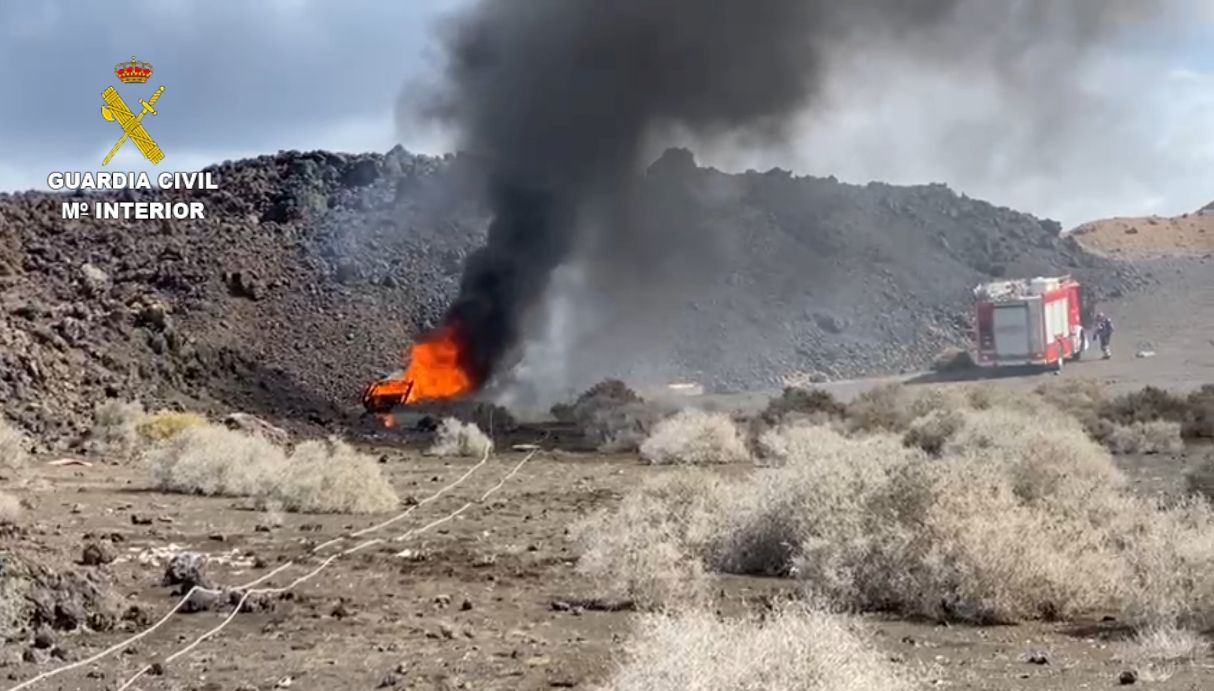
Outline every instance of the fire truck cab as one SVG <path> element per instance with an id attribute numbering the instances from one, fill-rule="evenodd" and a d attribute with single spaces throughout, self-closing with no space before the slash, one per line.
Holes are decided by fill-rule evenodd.
<path id="1" fill-rule="evenodd" d="M 976 332 L 977 364 L 989 367 L 1012 366 L 1052 366 L 1062 369 L 1064 361 L 1079 359 L 1088 346 L 1088 336 L 1083 325 L 1083 293 L 1081 285 L 1069 276 L 1061 276 L 997 281 L 979 285 L 974 290 L 976 306 Z"/>

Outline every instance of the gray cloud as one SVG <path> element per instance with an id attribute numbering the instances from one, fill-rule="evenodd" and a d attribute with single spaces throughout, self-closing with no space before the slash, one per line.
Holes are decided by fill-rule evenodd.
<path id="1" fill-rule="evenodd" d="M 99 117 L 100 92 L 113 84 L 129 103 L 150 94 L 158 84 L 166 85 L 158 115 L 147 126 L 168 153 L 189 151 L 189 159 L 204 158 L 207 152 L 267 153 L 278 147 L 313 148 L 316 140 L 334 142 L 331 130 L 378 122 L 382 135 L 359 134 L 350 141 L 393 140 L 392 104 L 404 82 L 427 68 L 426 46 L 435 16 L 459 2 L 423 0 L 405 2 L 280 0 L 273 2 L 126 0 L 88 3 L 48 0 L 36 3 L 0 3 L 0 83 L 11 100 L 0 117 L 0 150 L 7 175 L 77 166 L 112 145 L 117 127 Z M 154 65 L 152 80 L 142 87 L 121 85 L 113 73 L 114 65 L 133 56 Z"/>

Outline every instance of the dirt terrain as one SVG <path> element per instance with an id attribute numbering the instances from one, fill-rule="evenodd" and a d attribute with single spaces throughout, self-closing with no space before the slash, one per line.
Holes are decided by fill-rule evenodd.
<path id="1" fill-rule="evenodd" d="M 1139 259 L 1181 255 L 1202 257 L 1214 254 L 1214 203 L 1200 210 L 1175 217 L 1110 218 L 1081 225 L 1069 233 L 1086 249 L 1103 256 L 1120 259 Z"/>
<path id="2" fill-rule="evenodd" d="M 394 525 L 362 537 L 386 541 L 339 560 L 290 592 L 233 619 L 231 624 L 189 654 L 140 679 L 133 689 L 517 689 L 590 688 L 610 673 L 620 644 L 630 633 L 632 613 L 596 610 L 594 588 L 578 574 L 566 535 L 569 524 L 593 509 L 611 506 L 638 480 L 669 471 L 638 463 L 635 457 L 539 452 L 488 501 L 477 503 L 456 519 L 399 542 L 389 539 L 422 528 L 479 498 L 525 457 L 520 453 L 502 453 L 449 493 Z M 269 582 L 281 586 L 321 564 L 321 557 L 360 543 L 349 539 L 315 557 L 307 555 L 316 545 L 377 523 L 377 519 L 287 515 L 281 526 L 261 532 L 266 517 L 229 499 L 174 497 L 148 492 L 145 475 L 115 466 L 97 465 L 86 468 L 47 468 L 38 474 L 47 484 L 33 494 L 39 523 L 13 539 L 43 552 L 78 555 L 89 536 L 113 535 L 119 559 L 110 565 L 78 568 L 102 570 L 113 578 L 125 608 L 138 607 L 154 622 L 176 601 L 171 588 L 158 584 L 168 556 L 175 550 L 200 552 L 212 556 L 211 575 L 218 585 L 246 583 L 293 559 L 299 562 Z M 881 649 L 921 676 L 925 686 L 967 689 L 1065 689 L 1113 687 L 1127 665 L 1117 659 L 1121 631 L 1114 620 L 984 627 L 907 622 L 870 614 L 865 619 Z M 167 657 L 222 622 L 231 608 L 181 615 L 124 651 L 28 688 L 57 689 L 115 689 L 142 668 Z M 444 461 L 393 448 L 383 448 L 385 469 L 402 494 L 418 500 L 459 479 L 477 460 Z M 719 583 L 722 611 L 752 609 L 795 586 L 788 580 L 725 576 Z M 83 659 L 145 628 L 126 621 L 108 634 L 57 633 L 51 649 L 68 660 Z M 1150 491 L 1167 490 L 1156 477 L 1178 477 L 1197 452 L 1122 460 L 1127 470 Z M 1187 690 L 1208 688 L 1214 681 L 1214 656 L 1208 654 L 1148 688 Z M 58 659 L 39 665 L 22 662 L 23 645 L 5 645 L 7 687 L 65 663 Z M 1043 654 L 1046 664 L 1028 661 Z"/>

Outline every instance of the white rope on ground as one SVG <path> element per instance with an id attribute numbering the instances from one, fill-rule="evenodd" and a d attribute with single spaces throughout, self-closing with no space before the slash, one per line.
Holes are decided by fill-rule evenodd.
<path id="1" fill-rule="evenodd" d="M 287 592 L 317 575 L 340 557 L 349 555 L 385 541 L 381 538 L 373 538 L 341 552 L 332 555 L 311 571 L 301 576 L 285 586 L 273 588 L 262 588 L 246 590 L 234 609 L 221 623 L 202 634 L 186 646 L 164 659 L 165 664 L 170 663 L 188 653 L 207 640 L 220 632 L 230 624 L 240 612 L 248 598 L 255 594 L 262 595 L 266 594 L 275 595 Z M 503 487 L 539 450 L 536 449 L 527 454 L 497 483 L 482 494 L 479 500 L 467 502 L 457 510 L 420 528 L 398 536 L 392 541 L 399 541 L 423 533 L 436 526 L 452 520 L 473 505 L 483 501 Z M 125 691 L 136 681 L 153 669 L 153 665 L 147 665 L 138 671 L 116 690 Z"/>
<path id="2" fill-rule="evenodd" d="M 9 689 L 9 691 L 19 691 L 30 687 L 37 683 L 61 674 L 96 662 L 128 647 L 166 624 L 190 599 L 196 593 L 222 595 L 225 589 L 206 588 L 195 585 L 159 620 L 148 628 L 88 658 L 41 673 Z M 435 501 L 464 482 L 488 461 L 492 447 L 486 449 L 481 459 L 454 481 L 444 486 L 397 515 L 383 522 L 355 532 L 335 538 L 315 547 L 309 554 L 315 554 L 332 545 L 347 539 L 354 538 L 382 529 L 406 518 L 420 507 Z M 295 560 L 290 560 L 266 574 L 247 583 L 227 589 L 245 592 L 267 580 L 295 564 Z M 365 542 L 356 549 L 368 546 Z M 340 553 L 331 559 L 344 554 Z"/>
<path id="3" fill-rule="evenodd" d="M 393 538 L 394 542 L 402 541 L 442 524 L 453 520 L 476 503 L 483 503 L 486 499 L 504 486 L 505 482 L 514 476 L 522 467 L 538 450 L 533 450 L 517 464 L 496 484 L 487 490 L 478 500 L 467 502 L 457 510 L 420 528 L 404 533 Z M 406 552 L 400 552 L 395 556 L 406 556 Z"/>

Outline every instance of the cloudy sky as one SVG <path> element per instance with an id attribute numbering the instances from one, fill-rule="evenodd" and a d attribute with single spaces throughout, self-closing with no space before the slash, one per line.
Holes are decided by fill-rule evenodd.
<path id="1" fill-rule="evenodd" d="M 414 119 L 399 123 L 393 108 L 403 92 L 421 91 L 442 64 L 438 42 L 445 18 L 468 0 L 206 0 L 111 0 L 85 3 L 66 0 L 0 0 L 0 84 L 10 99 L 0 119 L 0 190 L 40 188 L 52 170 L 101 170 L 100 161 L 122 132 L 100 116 L 101 90 L 113 83 L 131 106 L 162 84 L 167 88 L 146 126 L 167 154 L 162 170 L 193 170 L 213 162 L 288 149 L 386 150 L 398 142 L 415 151 L 439 153 L 452 146 L 449 135 Z M 827 104 L 804 117 L 797 138 L 775 151 L 725 145 L 700 150 L 700 160 L 729 169 L 780 167 L 862 183 L 875 179 L 898 183 L 945 182 L 963 193 L 1057 219 L 1069 226 L 1100 216 L 1192 211 L 1214 199 L 1214 1 L 1175 0 L 1188 16 L 1165 31 L 1150 27 L 1128 33 L 1094 53 L 1079 74 L 1090 109 L 1058 123 L 1056 137 L 1027 139 L 1021 110 L 981 85 L 874 56 L 853 61 L 828 86 Z M 112 67 L 133 55 L 155 66 L 153 79 L 143 87 L 118 85 Z M 115 170 L 151 170 L 129 143 L 108 167 Z"/>

